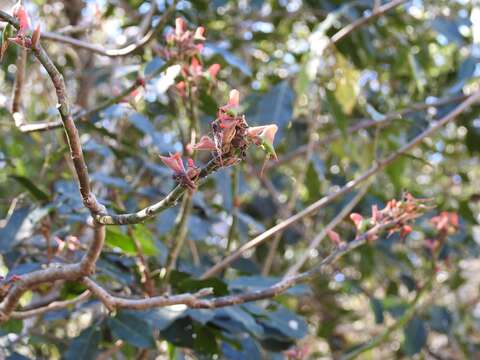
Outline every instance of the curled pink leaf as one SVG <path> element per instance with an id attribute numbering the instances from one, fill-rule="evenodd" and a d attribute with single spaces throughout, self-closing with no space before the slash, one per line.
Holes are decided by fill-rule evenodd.
<path id="1" fill-rule="evenodd" d="M 176 174 L 184 174 L 185 172 L 185 168 L 182 160 L 181 155 L 178 151 L 176 153 L 167 157 L 163 156 L 160 156 L 160 158 L 165 165 L 169 168 Z"/>
<path id="2" fill-rule="evenodd" d="M 216 146 L 215 143 L 210 137 L 206 136 L 202 136 L 199 142 L 192 147 L 196 150 L 203 150 L 212 151 L 216 150 Z"/>
<path id="3" fill-rule="evenodd" d="M 219 64 L 215 63 L 216 64 L 212 64 L 208 69 L 208 73 L 210 76 L 212 80 L 216 80 L 217 75 L 219 72 L 221 68 L 221 66 Z"/>
<path id="4" fill-rule="evenodd" d="M 19 33 L 23 33 L 28 29 L 30 28 L 30 20 L 27 12 L 24 6 L 23 5 L 21 0 L 19 0 L 14 6 L 12 9 L 12 14 L 19 22 Z"/>

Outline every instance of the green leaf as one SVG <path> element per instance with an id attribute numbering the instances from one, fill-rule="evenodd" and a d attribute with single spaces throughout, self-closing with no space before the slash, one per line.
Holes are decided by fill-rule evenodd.
<path id="1" fill-rule="evenodd" d="M 132 311 L 119 311 L 116 316 L 108 319 L 107 323 L 113 334 L 120 339 L 134 346 L 142 348 L 151 348 L 155 347 L 155 342 L 152 334 L 153 332 L 151 325 L 143 318 L 144 313 L 140 312 L 140 313 Z"/>
<path id="2" fill-rule="evenodd" d="M 294 92 L 287 81 L 282 81 L 276 85 L 268 92 L 263 95 L 255 106 L 249 111 L 247 116 L 249 123 L 257 125 L 263 125 L 275 123 L 279 128 L 279 132 L 281 132 L 282 128 L 292 119 L 295 96 Z"/>
<path id="3" fill-rule="evenodd" d="M 274 329 L 286 337 L 299 340 L 303 338 L 307 333 L 308 328 L 306 323 L 304 319 L 289 310 L 282 307 L 277 310 L 273 312 L 269 312 L 265 314 L 269 318 L 265 319 L 260 319 L 257 321 L 267 327 L 265 328 L 266 333 L 269 327 Z"/>
<path id="4" fill-rule="evenodd" d="M 436 331 L 441 333 L 448 334 L 453 323 L 453 318 L 451 313 L 446 307 L 442 306 L 433 306 L 429 311 L 430 320 L 429 318 L 429 324 L 432 330 Z"/>
<path id="5" fill-rule="evenodd" d="M 209 288 L 209 287 L 213 288 L 214 295 L 221 296 L 229 294 L 228 287 L 224 282 L 217 278 L 209 278 L 204 280 L 189 278 L 183 280 L 177 285 L 180 291 L 185 292 L 195 292 L 205 288 Z"/>
<path id="6" fill-rule="evenodd" d="M 99 326 L 95 325 L 89 327 L 81 332 L 80 335 L 73 339 L 64 355 L 64 359 L 68 360 L 81 359 L 94 359 L 97 352 L 98 346 L 101 339 L 101 332 Z"/>
<path id="7" fill-rule="evenodd" d="M 326 97 L 329 111 L 333 116 L 337 126 L 344 136 L 346 136 L 347 123 L 347 119 L 343 111 L 343 110 L 333 92 L 327 89 L 326 92 Z"/>
<path id="8" fill-rule="evenodd" d="M 49 195 L 43 190 L 42 190 L 29 179 L 28 178 L 24 176 L 14 175 L 10 175 L 10 177 L 21 185 L 32 194 L 34 198 L 42 202 L 48 202 L 50 199 Z"/>
<path id="9" fill-rule="evenodd" d="M 335 83 L 335 88 L 334 93 L 336 98 L 342 109 L 343 113 L 347 114 L 351 114 L 356 104 L 359 91 L 359 86 L 358 81 L 360 77 L 360 73 L 344 56 L 337 52 L 336 57 L 336 63 L 333 70 L 335 75 L 333 80 Z"/>
<path id="10" fill-rule="evenodd" d="M 133 235 L 137 241 L 139 241 L 141 245 L 144 254 L 148 256 L 153 256 L 157 255 L 157 250 L 153 236 L 149 229 L 145 225 L 141 224 L 136 224 L 133 229 Z"/>
<path id="11" fill-rule="evenodd" d="M 378 324 L 382 324 L 384 321 L 383 309 L 382 302 L 378 299 L 374 297 L 373 297 L 371 298 L 370 299 L 370 305 L 374 313 L 375 319 L 375 323 Z"/>
<path id="12" fill-rule="evenodd" d="M 420 352 L 423 347 L 426 343 L 427 339 L 427 330 L 424 321 L 417 317 L 413 317 L 406 326 L 404 330 L 404 335 L 405 337 L 403 346 L 407 356 L 412 356 Z"/>
<path id="13" fill-rule="evenodd" d="M 206 91 L 201 89 L 199 99 L 200 100 L 199 105 L 200 109 L 206 114 L 212 116 L 216 116 L 218 105 L 214 98 Z"/>
<path id="14" fill-rule="evenodd" d="M 388 176 L 390 180 L 395 187 L 396 193 L 401 192 L 404 187 L 405 181 L 404 173 L 406 168 L 407 163 L 406 158 L 400 157 L 392 163 L 385 168 L 385 172 Z"/>
<path id="15" fill-rule="evenodd" d="M 23 321 L 21 320 L 11 319 L 6 322 L 0 326 L 0 334 L 5 335 L 11 333 L 13 333 L 20 334 L 23 328 Z"/>
<path id="16" fill-rule="evenodd" d="M 213 355 L 219 353 L 219 348 L 216 339 L 215 333 L 207 327 L 197 325 L 195 328 L 194 349 L 198 352 L 204 354 L 208 354 Z"/>
<path id="17" fill-rule="evenodd" d="M 114 248 L 118 248 L 125 252 L 126 254 L 133 255 L 137 253 L 132 239 L 127 235 L 122 232 L 118 227 L 108 227 L 106 231 L 106 236 L 105 243 L 109 246 Z"/>
<path id="18" fill-rule="evenodd" d="M 321 197 L 321 191 L 322 185 L 314 165 L 311 161 L 308 166 L 305 178 L 305 184 L 308 191 L 308 198 L 310 201 L 314 199 L 317 199 Z"/>

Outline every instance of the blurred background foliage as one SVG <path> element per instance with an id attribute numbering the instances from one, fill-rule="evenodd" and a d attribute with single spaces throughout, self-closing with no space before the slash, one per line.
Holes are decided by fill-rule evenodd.
<path id="1" fill-rule="evenodd" d="M 478 84 L 480 53 L 480 2 L 472 0 L 411 0 L 363 25 L 333 45 L 328 42 L 335 33 L 388 1 L 297 0 L 293 1 L 249 0 L 180 1 L 175 15 L 185 18 L 190 28 L 205 26 L 207 40 L 202 55 L 205 68 L 214 63 L 222 65 L 216 84 L 201 84 L 197 106 L 203 134 L 207 132 L 218 106 L 225 104 L 229 89 L 238 88 L 242 95 L 241 103 L 250 125 L 276 123 L 280 128 L 275 145 L 281 162 L 271 163 L 263 181 L 258 175 L 264 155 L 253 150 L 235 172 L 230 167 L 213 175 L 193 196 L 193 209 L 188 220 L 188 238 L 170 281 L 176 294 L 213 285 L 217 295 L 267 287 L 282 276 L 307 250 L 308 244 L 360 190 L 352 192 L 240 258 L 216 280 L 201 281 L 194 279 L 238 246 L 361 174 L 378 159 L 390 154 L 450 110 Z M 402 240 L 396 235 L 386 236 L 343 257 L 331 272 L 271 300 L 214 310 L 191 310 L 180 306 L 144 311 L 120 311 L 108 315 L 95 300 L 37 318 L 10 321 L 0 327 L 1 354 L 10 358 L 94 358 L 100 354 L 117 358 L 216 358 L 235 359 L 338 358 L 396 325 L 381 342 L 361 355 L 365 359 L 391 358 L 472 359 L 480 356 L 479 269 L 480 108 L 476 107 L 374 176 L 354 210 L 368 217 L 373 203 L 383 207 L 389 199 L 401 197 L 403 191 L 434 200 L 436 208 L 417 222 L 412 233 Z M 0 214 L 0 245 L 3 275 L 20 274 L 42 267 L 50 255 L 72 260 L 79 257 L 91 231 L 84 225 L 89 213 L 82 206 L 70 165 L 62 130 L 27 134 L 17 131 L 9 111 L 18 48 L 11 46 L 0 66 Z M 182 137 L 188 128 L 188 116 L 173 86 L 174 77 L 163 74 L 151 79 L 137 99 L 111 106 L 78 125 L 96 195 L 111 209 L 130 212 L 153 203 L 169 192 L 174 184 L 170 171 L 161 164 L 157 155 L 182 150 Z M 124 58 L 107 58 L 59 42 L 42 42 L 64 75 L 75 111 L 92 107 L 132 84 L 140 73 L 148 74 L 166 64 L 159 51 L 174 23 L 173 16 L 166 30 L 145 47 Z M 87 24 L 87 31 L 74 35 L 88 42 L 115 49 L 137 39 L 151 2 L 136 0 L 61 1 L 33 0 L 25 2 L 34 21 L 41 23 L 42 31 L 55 31 L 70 25 Z M 140 243 L 157 287 L 178 210 L 177 206 L 140 226 L 107 228 L 106 247 L 97 266 L 96 279 L 112 292 L 133 296 L 143 295 L 142 271 L 134 240 Z M 24 110 L 28 122 L 57 119 L 55 92 L 36 61 L 28 57 Z M 460 230 L 444 242 L 432 275 L 432 256 L 424 244 L 436 233 L 428 219 L 440 211 L 457 212 L 460 218 Z M 44 286 L 22 297 L 22 305 L 72 298 L 85 290 L 77 284 L 63 283 Z M 328 239 L 311 251 L 303 269 L 308 269 L 334 248 Z M 353 238 L 356 230 L 348 217 L 335 228 L 344 240 Z M 418 305 L 414 299 L 431 278 L 432 287 Z M 348 130 L 369 118 L 377 124 L 358 131 Z M 334 140 L 305 152 L 306 146 L 334 135 Z M 9 9 L 14 2 L 1 0 L 1 9 Z M 157 1 L 161 12 L 169 4 Z"/>

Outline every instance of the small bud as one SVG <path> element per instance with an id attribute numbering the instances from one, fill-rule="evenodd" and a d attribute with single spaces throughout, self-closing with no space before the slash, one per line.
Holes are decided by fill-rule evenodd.
<path id="1" fill-rule="evenodd" d="M 40 26 L 41 25 L 37 24 L 34 31 L 33 31 L 31 39 L 31 45 L 32 49 L 36 49 L 38 45 L 40 37 Z"/>
<path id="2" fill-rule="evenodd" d="M 350 218 L 353 222 L 357 230 L 359 231 L 362 229 L 363 221 L 363 216 L 357 213 L 351 213 L 350 216 Z"/>
<path id="3" fill-rule="evenodd" d="M 179 81 L 175 86 L 176 89 L 181 97 L 186 97 L 186 83 L 183 81 Z"/>
<path id="4" fill-rule="evenodd" d="M 136 81 L 136 83 L 139 85 L 137 86 L 145 87 L 146 85 L 145 78 L 141 77 L 138 77 Z"/>
<path id="5" fill-rule="evenodd" d="M 328 236 L 333 243 L 337 246 L 339 246 L 341 244 L 341 240 L 339 234 L 336 232 L 332 230 L 328 230 L 327 233 Z"/>

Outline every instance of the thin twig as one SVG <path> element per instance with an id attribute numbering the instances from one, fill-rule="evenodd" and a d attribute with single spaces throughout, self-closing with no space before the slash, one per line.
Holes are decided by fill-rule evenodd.
<path id="1" fill-rule="evenodd" d="M 166 10 L 163 14 L 157 25 L 149 30 L 142 38 L 133 43 L 118 49 L 105 49 L 103 46 L 89 43 L 75 38 L 60 34 L 51 32 L 46 32 L 42 33 L 42 39 L 63 43 L 75 47 L 87 50 L 93 53 L 103 56 L 115 58 L 116 57 L 124 57 L 129 55 L 148 44 L 155 36 L 163 30 L 171 16 L 175 12 L 177 0 L 174 0 L 170 6 Z"/>
<path id="2" fill-rule="evenodd" d="M 122 225 L 139 223 L 151 218 L 165 209 L 175 206 L 178 200 L 187 190 L 186 185 L 178 184 L 173 190 L 160 201 L 134 213 L 118 214 L 99 214 L 95 215 L 95 221 L 102 224 L 109 225 Z M 211 160 L 201 171 L 198 179 L 197 186 L 209 175 L 217 170 L 219 166 L 215 160 Z"/>
<path id="3" fill-rule="evenodd" d="M 371 21 L 376 18 L 393 9 L 398 6 L 407 2 L 407 0 L 393 0 L 379 7 L 374 7 L 372 13 L 367 16 L 360 18 L 344 27 L 333 35 L 331 39 L 332 44 L 338 42 L 353 32 L 360 27 Z"/>
<path id="4" fill-rule="evenodd" d="M 180 209 L 175 226 L 169 246 L 169 250 L 165 270 L 165 281 L 168 282 L 171 272 L 171 271 L 175 269 L 177 260 L 186 238 L 188 231 L 188 220 L 192 206 L 192 197 L 193 195 L 190 191 L 183 199 L 181 208 Z"/>
<path id="5" fill-rule="evenodd" d="M 73 299 L 62 301 L 55 301 L 45 306 L 29 310 L 21 311 L 16 311 L 12 312 L 11 317 L 13 319 L 24 319 L 45 314 L 45 313 L 49 312 L 63 309 L 70 306 L 75 305 L 86 300 L 91 296 L 91 293 L 88 289 L 81 294 Z"/>
<path id="6" fill-rule="evenodd" d="M 141 81 L 137 80 L 118 94 L 105 100 L 96 106 L 90 109 L 80 111 L 74 114 L 73 115 L 73 121 L 86 121 L 94 115 L 107 108 L 122 101 L 134 91 L 143 85 L 143 83 L 147 83 L 161 73 L 170 63 L 168 63 L 160 67 L 148 75 Z M 63 125 L 62 121 L 58 120 L 53 121 L 37 123 L 24 123 L 20 126 L 18 126 L 19 130 L 25 133 L 48 131 L 54 129 L 61 128 Z"/>
<path id="7" fill-rule="evenodd" d="M 229 252 L 232 244 L 236 235 L 236 230 L 238 218 L 239 205 L 238 192 L 238 167 L 234 167 L 230 175 L 231 183 L 231 200 L 232 204 L 231 217 L 231 223 L 229 228 L 226 247 L 226 251 Z"/>
<path id="8" fill-rule="evenodd" d="M 285 207 L 281 207 L 281 209 L 285 209 L 281 215 L 284 219 L 290 217 L 293 213 L 301 187 L 304 183 L 306 175 L 311 159 L 313 151 L 313 145 L 317 137 L 316 128 L 316 123 L 314 118 L 309 127 L 309 139 L 307 145 L 307 152 L 303 162 L 303 167 L 293 185 L 292 193 L 288 202 Z M 267 276 L 271 269 L 283 232 L 280 231 L 276 233 L 274 238 L 270 245 L 264 265 L 262 269 L 262 275 Z"/>
<path id="9" fill-rule="evenodd" d="M 348 134 L 352 134 L 364 129 L 375 127 L 382 128 L 397 120 L 403 120 L 405 115 L 434 107 L 438 107 L 458 102 L 464 101 L 468 96 L 466 95 L 459 95 L 461 96 L 449 97 L 430 103 L 424 102 L 416 104 L 404 109 L 386 114 L 385 115 L 382 120 L 364 119 L 353 120 L 355 124 L 347 128 L 346 133 Z M 293 151 L 279 158 L 279 161 L 268 163 L 266 167 L 267 169 L 279 166 L 285 163 L 289 162 L 306 153 L 307 149 L 307 144 L 306 144 L 299 147 Z M 314 143 L 314 149 L 324 146 L 342 137 L 342 132 L 338 130 L 331 133 L 326 137 L 320 139 Z"/>
<path id="10" fill-rule="evenodd" d="M 133 243 L 137 253 L 137 257 L 139 262 L 139 270 L 143 278 L 142 281 L 146 292 L 148 296 L 153 296 L 156 294 L 155 285 L 152 279 L 150 270 L 147 259 L 145 258 L 142 246 L 140 242 L 135 235 L 133 231 L 131 226 L 128 226 L 127 232 Z"/>
<path id="11" fill-rule="evenodd" d="M 360 201 L 366 193 L 369 187 L 369 183 L 360 189 L 360 190 L 340 212 L 321 230 L 319 234 L 312 239 L 307 248 L 293 266 L 290 267 L 285 276 L 290 276 L 296 274 L 302 267 L 308 259 L 312 250 L 317 248 L 323 239 L 327 236 L 328 232 L 334 229 L 353 209 Z"/>
<path id="12" fill-rule="evenodd" d="M 221 271 L 247 251 L 255 247 L 264 242 L 277 232 L 285 229 L 304 217 L 313 213 L 327 205 L 337 198 L 347 193 L 357 186 L 362 183 L 394 161 L 399 157 L 413 148 L 423 141 L 427 137 L 433 134 L 466 110 L 475 102 L 480 98 L 480 90 L 477 90 L 453 110 L 414 138 L 409 142 L 390 155 L 383 159 L 378 161 L 365 172 L 355 179 L 349 182 L 338 190 L 333 193 L 318 200 L 300 212 L 274 226 L 243 245 L 227 257 L 213 266 L 202 275 L 203 279 L 213 276 Z"/>
<path id="13" fill-rule="evenodd" d="M 417 293 L 413 301 L 409 304 L 408 308 L 405 312 L 394 324 L 389 327 L 381 334 L 375 337 L 367 342 L 361 346 L 350 352 L 341 357 L 342 360 L 349 360 L 357 358 L 361 354 L 374 348 L 384 343 L 389 340 L 390 336 L 397 330 L 405 326 L 413 317 L 418 311 L 421 306 L 418 305 L 420 300 L 422 296 L 426 293 L 432 288 L 434 276 L 432 275 L 427 282 Z"/>

